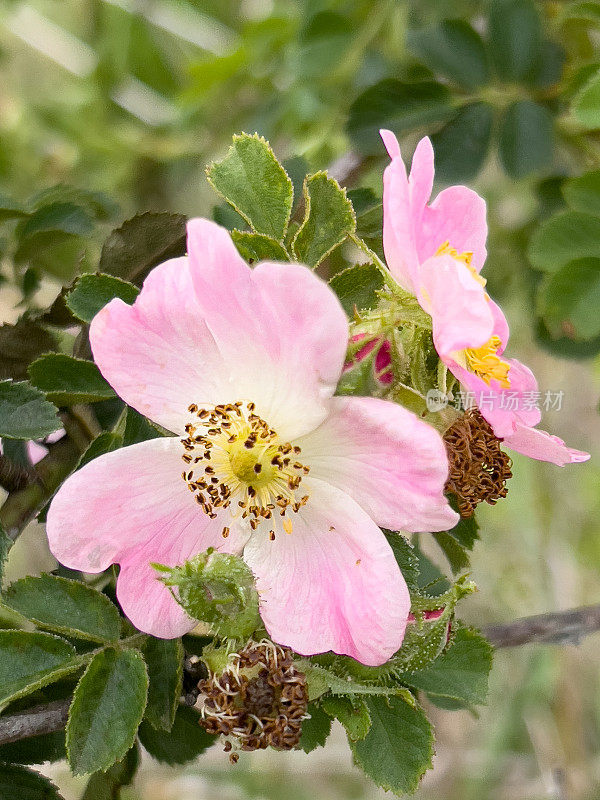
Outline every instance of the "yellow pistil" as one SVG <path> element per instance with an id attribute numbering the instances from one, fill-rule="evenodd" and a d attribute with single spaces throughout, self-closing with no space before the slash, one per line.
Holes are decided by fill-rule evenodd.
<path id="1" fill-rule="evenodd" d="M 497 335 L 493 335 L 487 343 L 478 348 L 469 348 L 464 350 L 466 364 L 470 371 L 477 375 L 489 386 L 492 379 L 496 380 L 502 388 L 510 388 L 510 382 L 507 375 L 511 366 L 497 355 L 497 351 L 500 347 L 502 343 L 500 339 Z"/>
<path id="2" fill-rule="evenodd" d="M 281 515 L 284 530 L 290 534 L 292 530 L 292 521 L 286 516 L 289 511 L 296 513 L 309 500 L 308 495 L 296 497 L 303 476 L 308 474 L 309 468 L 296 460 L 301 451 L 300 447 L 280 440 L 277 434 L 255 411 L 254 402 L 239 402 L 206 408 L 191 404 L 188 409 L 196 418 L 185 427 L 187 438 L 181 440 L 184 449 L 183 460 L 190 468 L 181 474 L 203 511 L 211 518 L 216 518 L 219 510 L 230 508 L 230 514 L 247 520 L 253 531 L 264 521 L 269 525 L 269 538 L 274 541 L 275 535 L 271 521 L 277 511 Z M 223 537 L 229 536 L 229 527 L 223 527 Z"/>

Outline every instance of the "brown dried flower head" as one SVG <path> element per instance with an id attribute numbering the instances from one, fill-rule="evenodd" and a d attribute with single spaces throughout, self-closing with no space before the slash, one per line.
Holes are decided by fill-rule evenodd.
<path id="1" fill-rule="evenodd" d="M 456 496 L 460 515 L 464 518 L 472 516 L 477 505 L 484 501 L 492 505 L 507 495 L 506 481 L 512 477 L 511 459 L 500 447 L 501 440 L 496 437 L 490 424 L 486 421 L 477 408 L 470 408 L 443 434 L 450 465 L 449 475 L 445 489 Z"/>
<path id="2" fill-rule="evenodd" d="M 200 724 L 210 733 L 231 737 L 240 749 L 248 751 L 271 747 L 282 750 L 294 749 L 299 743 L 303 720 L 307 714 L 308 695 L 305 675 L 294 667 L 292 651 L 265 640 L 258 643 L 250 641 L 242 651 L 233 656 L 226 670 L 220 675 L 214 674 L 198 683 L 201 718 Z M 228 753 L 234 747 L 229 737 L 225 744 L 225 749 Z M 236 754 L 232 753 L 231 759 L 234 764 L 237 759 Z"/>

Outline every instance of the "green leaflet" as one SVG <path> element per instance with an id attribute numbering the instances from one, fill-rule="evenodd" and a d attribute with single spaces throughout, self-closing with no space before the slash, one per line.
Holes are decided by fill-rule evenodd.
<path id="1" fill-rule="evenodd" d="M 2 596 L 2 603 L 32 621 L 38 626 L 65 635 L 100 643 L 117 641 L 121 630 L 121 618 L 115 605 L 104 595 L 80 582 L 46 574 L 38 577 L 26 577 L 12 584 Z"/>
<path id="2" fill-rule="evenodd" d="M 26 381 L 18 382 L 7 380 L 0 382 L 0 437 L 19 439 L 37 439 L 42 438 L 59 429 L 62 424 L 57 415 L 57 408 L 45 398 L 45 394 Z"/>
<path id="3" fill-rule="evenodd" d="M 69 763 L 74 774 L 85 774 L 107 769 L 122 758 L 132 746 L 145 709 L 148 690 L 148 675 L 142 656 L 138 651 L 107 649 L 96 654 L 79 682 L 75 691 L 67 725 L 67 751 Z"/>
<path id="4" fill-rule="evenodd" d="M 0 706 L 25 696 L 78 670 L 85 662 L 85 657 L 77 656 L 75 649 L 70 643 L 60 637 L 45 633 L 16 630 L 0 630 Z"/>
<path id="5" fill-rule="evenodd" d="M 164 640 L 149 636 L 145 642 L 143 652 L 148 669 L 149 681 L 148 700 L 144 717 L 154 728 L 169 731 L 173 725 L 181 694 L 182 686 L 184 652 L 181 639 Z"/>
<path id="6" fill-rule="evenodd" d="M 350 744 L 356 764 L 379 786 L 386 790 L 390 790 L 397 794 L 414 791 L 424 773 L 432 766 L 433 748 L 433 731 L 424 713 L 416 704 L 412 704 L 400 697 L 370 697 L 366 701 L 371 719 L 371 728 L 364 738 Z"/>
<path id="7" fill-rule="evenodd" d="M 345 192 L 333 178 L 329 178 L 326 172 L 319 172 L 306 177 L 304 184 L 305 217 L 292 242 L 292 249 L 297 259 L 311 267 L 315 267 L 356 229 L 356 219 L 352 205 Z"/>
<path id="8" fill-rule="evenodd" d="M 91 361 L 76 358 L 60 353 L 51 353 L 42 356 L 32 363 L 28 370 L 31 383 L 46 394 L 47 399 L 59 406 L 68 406 L 80 403 L 90 403 L 114 397 L 116 393 L 102 376 L 97 366 Z"/>
<path id="9" fill-rule="evenodd" d="M 255 232 L 282 242 L 285 236 L 291 212 L 293 200 L 293 189 L 291 181 L 284 169 L 277 160 L 268 142 L 257 134 L 251 135 L 243 133 L 233 137 L 233 143 L 224 159 L 209 166 L 206 171 L 209 182 L 245 220 Z"/>
<path id="10" fill-rule="evenodd" d="M 66 298 L 66 304 L 76 317 L 84 322 L 90 323 L 99 310 L 114 298 L 119 298 L 128 304 L 132 304 L 140 290 L 131 283 L 111 275 L 98 273 L 82 275 Z"/>

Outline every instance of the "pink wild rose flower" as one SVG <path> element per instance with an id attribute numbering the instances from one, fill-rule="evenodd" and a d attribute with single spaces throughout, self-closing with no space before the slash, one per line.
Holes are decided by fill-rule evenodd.
<path id="1" fill-rule="evenodd" d="M 449 467 L 440 434 L 399 405 L 376 398 L 333 397 L 343 369 L 349 323 L 333 291 L 308 268 L 294 264 L 261 263 L 251 269 L 239 255 L 226 229 L 200 218 L 188 223 L 188 256 L 168 261 L 152 270 L 132 307 L 115 298 L 97 314 L 90 327 L 90 342 L 100 371 L 126 403 L 176 435 L 145 441 L 98 457 L 73 474 L 56 494 L 48 514 L 47 527 L 51 550 L 65 566 L 98 573 L 114 563 L 121 564 L 116 593 L 125 613 L 138 628 L 161 638 L 178 637 L 196 626 L 157 577 L 150 562 L 177 565 L 208 548 L 242 555 L 256 576 L 262 619 L 273 640 L 306 655 L 332 650 L 374 666 L 384 662 L 401 646 L 411 604 L 406 584 L 380 526 L 393 530 L 434 531 L 452 528 L 458 519 L 442 494 Z"/>
<path id="2" fill-rule="evenodd" d="M 443 191 L 429 204 L 434 178 L 434 154 L 430 139 L 424 138 L 417 144 L 409 176 L 404 165 L 397 139 L 391 131 L 381 130 L 381 135 L 391 160 L 384 173 L 384 209 L 383 242 L 387 264 L 391 274 L 398 284 L 415 295 L 423 309 L 431 316 L 434 345 L 442 361 L 472 396 L 499 439 L 503 439 L 506 446 L 535 459 L 549 461 L 559 465 L 587 460 L 590 455 L 566 446 L 562 440 L 536 428 L 541 419 L 540 409 L 530 400 L 537 395 L 537 382 L 532 372 L 520 362 L 503 356 L 509 337 L 508 323 L 499 306 L 492 301 L 485 288 L 486 282 L 480 275 L 486 256 L 487 223 L 485 201 L 474 191 L 464 186 L 452 186 Z"/>

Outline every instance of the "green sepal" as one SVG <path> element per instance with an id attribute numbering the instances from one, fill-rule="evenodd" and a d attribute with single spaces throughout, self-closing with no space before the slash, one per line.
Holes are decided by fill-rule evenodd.
<path id="1" fill-rule="evenodd" d="M 160 579 L 169 587 L 177 587 L 172 596 L 195 619 L 208 623 L 217 636 L 238 639 L 246 639 L 261 625 L 258 609 L 258 600 L 253 573 L 239 556 L 218 552 L 210 547 L 205 553 L 201 553 L 177 568 L 156 564 L 151 565 L 159 572 L 163 574 Z"/>

